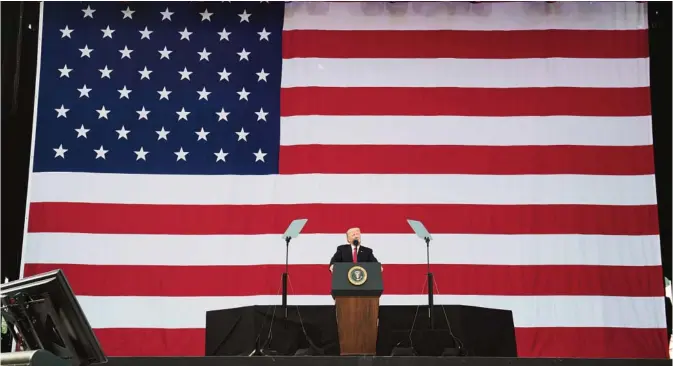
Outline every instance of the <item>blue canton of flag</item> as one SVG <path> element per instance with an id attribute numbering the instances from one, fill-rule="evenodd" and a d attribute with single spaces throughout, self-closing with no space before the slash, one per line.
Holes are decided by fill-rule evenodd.
<path id="1" fill-rule="evenodd" d="M 175 2 L 161 3 L 111 2 L 79 3 L 44 2 L 35 141 L 34 171 L 167 174 L 277 174 L 280 132 L 281 39 L 283 19 L 283 3 L 225 3 Z"/>

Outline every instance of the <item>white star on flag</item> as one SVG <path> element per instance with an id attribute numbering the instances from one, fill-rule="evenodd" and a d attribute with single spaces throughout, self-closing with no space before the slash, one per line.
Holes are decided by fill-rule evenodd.
<path id="1" fill-rule="evenodd" d="M 237 15 L 240 17 L 240 22 L 250 22 L 249 19 L 252 14 L 248 14 L 247 12 L 248 11 L 244 9 L 243 13 Z"/>
<path id="2" fill-rule="evenodd" d="M 188 120 L 187 116 L 192 112 L 185 111 L 184 106 L 181 110 L 176 112 L 177 113 L 179 117 L 178 116 L 178 121 L 179 121 L 183 119 L 187 121 Z"/>
<path id="3" fill-rule="evenodd" d="M 138 120 L 139 120 L 143 119 L 148 120 L 148 116 L 150 112 L 151 111 L 146 110 L 144 106 L 143 106 L 141 110 L 135 112 L 139 114 Z"/>
<path id="4" fill-rule="evenodd" d="M 202 17 L 201 21 L 204 22 L 202 21 L 208 20 L 210 23 L 211 19 L 211 16 L 215 14 L 213 13 L 209 13 L 207 8 L 205 11 L 201 13 L 199 13 Z"/>
<path id="5" fill-rule="evenodd" d="M 246 91 L 244 87 L 243 87 L 241 91 L 237 92 L 238 96 L 239 94 L 239 100 L 241 100 L 245 99 L 247 101 L 248 99 L 248 95 L 252 93 Z"/>
<path id="6" fill-rule="evenodd" d="M 89 88 L 88 89 L 86 84 L 84 84 L 82 88 L 77 89 L 80 93 L 80 98 L 86 96 L 87 98 L 91 97 L 89 95 L 90 90 L 91 91 L 93 90 Z"/>
<path id="7" fill-rule="evenodd" d="M 164 46 L 164 48 L 165 49 L 157 51 L 161 54 L 160 59 L 164 59 L 165 58 L 170 60 L 170 56 L 169 56 L 173 51 L 168 50 L 166 46 Z"/>
<path id="8" fill-rule="evenodd" d="M 162 127 L 160 131 L 155 131 L 158 135 L 158 139 L 156 140 L 160 140 L 163 139 L 167 141 L 167 137 L 170 132 L 171 131 L 166 131 L 162 125 Z"/>
<path id="9" fill-rule="evenodd" d="M 198 137 L 197 141 L 202 140 L 208 141 L 207 140 L 207 136 L 210 132 L 205 131 L 203 127 L 202 127 L 200 131 L 198 131 L 194 132 L 198 135 Z"/>
<path id="10" fill-rule="evenodd" d="M 83 124 L 82 124 L 80 128 L 74 130 L 77 132 L 77 138 L 78 138 L 82 137 L 87 138 L 87 135 L 86 135 L 90 130 L 91 129 L 86 129 Z"/>
<path id="11" fill-rule="evenodd" d="M 62 34 L 61 38 L 63 38 L 68 37 L 66 38 L 71 38 L 71 33 L 75 30 L 73 29 L 69 29 L 67 24 L 64 28 L 65 29 L 60 29 L 60 30 Z"/>
<path id="12" fill-rule="evenodd" d="M 145 151 L 143 147 L 141 146 L 139 150 L 133 152 L 137 155 L 136 160 L 136 161 L 141 160 L 145 160 L 146 162 L 146 157 L 148 153 L 149 155 L 149 151 Z"/>
<path id="13" fill-rule="evenodd" d="M 106 110 L 105 106 L 102 106 L 102 108 L 98 110 L 95 111 L 98 112 L 99 116 L 98 119 L 99 119 L 103 118 L 108 119 L 108 115 L 111 111 L 110 110 Z"/>
<path id="14" fill-rule="evenodd" d="M 243 48 L 242 51 L 237 53 L 240 56 L 239 61 L 245 60 L 249 61 L 249 60 L 248 56 L 252 53 L 251 52 L 247 52 L 245 48 Z"/>
<path id="15" fill-rule="evenodd" d="M 131 59 L 131 52 L 133 52 L 134 51 L 127 48 L 129 47 L 125 46 L 124 45 L 124 49 L 119 51 L 121 54 L 121 58 L 127 58 Z"/>
<path id="16" fill-rule="evenodd" d="M 220 149 L 219 152 L 214 153 L 214 154 L 216 157 L 216 162 L 220 161 L 225 162 L 227 161 L 225 159 L 228 154 L 223 151 L 223 149 Z"/>
<path id="17" fill-rule="evenodd" d="M 266 117 L 268 114 L 268 112 L 264 112 L 263 108 L 260 108 L 260 111 L 255 113 L 257 116 L 257 121 L 263 120 L 266 121 Z"/>
<path id="18" fill-rule="evenodd" d="M 130 130 L 126 130 L 124 124 L 121 128 L 121 129 L 115 131 L 118 133 L 118 139 L 127 139 L 128 141 L 128 137 L 127 135 L 131 132 Z"/>
<path id="19" fill-rule="evenodd" d="M 52 149 L 56 152 L 55 157 L 61 157 L 61 158 L 65 159 L 65 153 L 69 150 L 62 147 L 64 146 L 62 144 L 57 148 Z"/>
<path id="20" fill-rule="evenodd" d="M 95 160 L 96 159 L 100 159 L 98 158 L 106 159 L 106 154 L 107 154 L 109 150 L 105 150 L 103 146 L 101 145 L 99 149 L 95 149 L 94 151 L 96 154 Z"/>
<path id="21" fill-rule="evenodd" d="M 63 106 L 65 105 L 61 105 L 61 107 L 57 109 L 55 109 L 58 114 L 57 113 L 57 118 L 58 118 L 62 117 L 67 118 L 67 117 L 66 113 L 71 109 L 67 109 Z"/>
<path id="22" fill-rule="evenodd" d="M 255 162 L 262 161 L 260 162 L 265 162 L 264 157 L 268 154 L 263 152 L 262 153 L 261 147 L 258 151 L 258 152 L 252 154 L 255 156 Z"/>
<path id="23" fill-rule="evenodd" d="M 269 35 L 271 35 L 271 32 L 267 32 L 265 27 L 261 32 L 257 32 L 257 35 L 258 33 L 260 37 L 259 39 L 260 41 L 264 40 L 269 41 Z"/>
<path id="24" fill-rule="evenodd" d="M 90 5 L 89 7 L 88 5 L 86 9 L 82 9 L 82 12 L 84 12 L 83 18 L 88 18 L 86 17 L 93 19 L 93 13 L 97 10 L 91 9 Z"/>
<path id="25" fill-rule="evenodd" d="M 181 35 L 181 36 L 180 40 L 187 39 L 185 40 L 190 41 L 190 35 L 194 33 L 193 32 L 189 32 L 187 28 L 185 26 L 185 29 L 181 32 L 178 33 Z"/>
<path id="26" fill-rule="evenodd" d="M 125 84 L 123 87 L 124 88 L 117 91 L 121 94 L 120 95 L 119 99 L 126 98 L 126 99 L 130 99 L 129 96 L 129 94 L 133 91 L 129 89 L 128 90 Z"/>
<path id="27" fill-rule="evenodd" d="M 169 11 L 169 8 L 166 8 L 165 11 L 159 13 L 162 15 L 162 22 L 163 20 L 167 20 L 171 21 L 171 17 L 174 13 Z"/>
<path id="28" fill-rule="evenodd" d="M 150 36 L 153 31 L 150 30 L 149 31 L 147 26 L 145 26 L 144 30 L 139 30 L 139 31 L 141 34 L 141 41 L 142 39 L 146 39 L 150 40 L 151 39 Z"/>
<path id="29" fill-rule="evenodd" d="M 186 157 L 189 152 L 185 152 L 182 147 L 181 147 L 179 151 L 174 153 L 178 156 L 177 157 L 176 161 L 180 161 L 181 160 L 185 161 L 187 160 Z"/>
<path id="30" fill-rule="evenodd" d="M 135 11 L 130 9 L 131 8 L 127 6 L 127 8 L 126 9 L 121 11 L 123 14 L 123 18 L 121 19 L 128 19 L 126 18 L 132 19 L 132 16 Z"/>
<path id="31" fill-rule="evenodd" d="M 109 25 L 104 29 L 101 29 L 101 30 L 103 33 L 103 38 L 108 38 L 112 39 L 112 35 L 115 31 L 115 30 L 110 28 Z"/>

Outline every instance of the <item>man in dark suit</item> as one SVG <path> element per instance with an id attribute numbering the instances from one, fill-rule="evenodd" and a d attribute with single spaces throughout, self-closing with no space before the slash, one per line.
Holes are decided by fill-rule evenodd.
<path id="1" fill-rule="evenodd" d="M 374 255 L 372 249 L 360 245 L 361 241 L 361 232 L 359 228 L 352 228 L 347 231 L 347 240 L 348 244 L 340 245 L 337 248 L 336 252 L 330 260 L 330 271 L 333 271 L 333 263 L 344 262 L 351 262 L 355 263 L 360 262 L 379 262 Z"/>

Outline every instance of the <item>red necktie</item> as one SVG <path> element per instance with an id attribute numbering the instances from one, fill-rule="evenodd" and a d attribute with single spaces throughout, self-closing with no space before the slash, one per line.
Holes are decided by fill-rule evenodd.
<path id="1" fill-rule="evenodd" d="M 353 259 L 353 263 L 357 263 L 357 249 L 355 248 L 353 248 L 353 255 L 352 253 Z"/>

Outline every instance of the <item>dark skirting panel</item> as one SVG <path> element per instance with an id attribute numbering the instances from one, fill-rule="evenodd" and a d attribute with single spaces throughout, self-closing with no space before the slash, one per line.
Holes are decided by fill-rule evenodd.
<path id="1" fill-rule="evenodd" d="M 333 306 L 314 306 L 288 307 L 287 318 L 282 307 L 264 306 L 250 306 L 240 308 L 210 311 L 206 315 L 206 339 L 205 356 L 224 356 L 247 355 L 257 348 L 274 351 L 281 355 L 294 355 L 297 350 L 309 348 L 311 342 L 315 347 L 319 348 L 327 355 L 339 355 L 338 333 L 336 327 L 336 320 Z"/>
<path id="2" fill-rule="evenodd" d="M 448 347 L 457 348 L 454 340 L 449 331 L 449 323 L 452 333 L 465 350 L 465 356 L 496 357 L 517 357 L 517 352 L 512 311 L 504 310 L 466 306 L 434 306 L 433 321 L 432 328 L 430 325 L 427 306 L 422 307 L 414 306 L 381 306 L 379 313 L 380 318 L 378 340 L 377 355 L 387 356 L 391 354 L 392 348 L 396 345 L 407 347 L 412 345 L 419 356 L 438 356 L 442 354 L 443 349 Z M 410 332 L 413 323 L 414 332 Z"/>
<path id="3" fill-rule="evenodd" d="M 466 356 L 501 357 L 516 357 L 516 344 L 511 311 L 464 306 L 435 306 L 433 315 L 434 321 L 430 326 L 427 307 L 407 306 L 380 306 L 377 355 L 389 356 L 394 347 L 413 347 L 419 356 L 440 356 L 445 348 L 455 348 L 460 344 Z M 211 311 L 206 314 L 206 342 L 204 356 L 247 356 L 256 349 L 261 349 L 269 354 L 294 355 L 299 349 L 310 349 L 314 355 L 339 355 L 339 340 L 334 306 L 288 306 L 287 317 L 282 307 L 264 306 L 252 306 L 240 308 Z"/>

